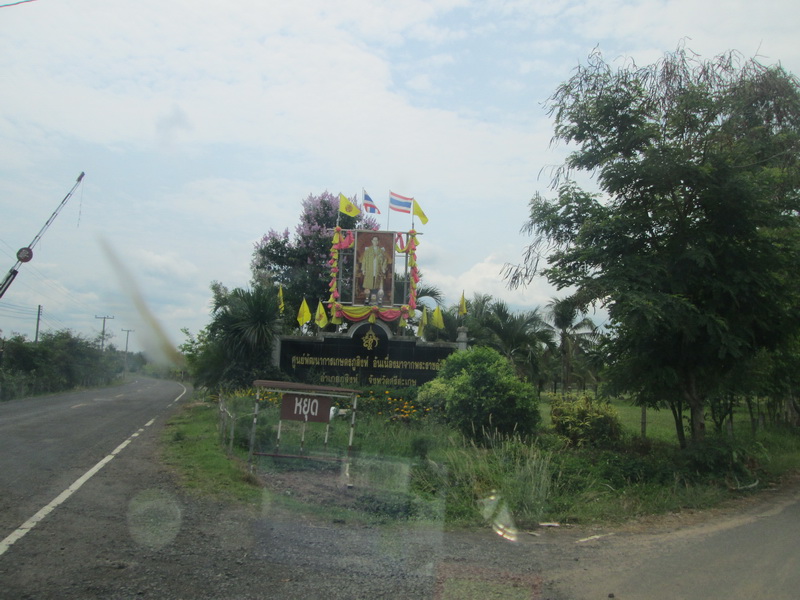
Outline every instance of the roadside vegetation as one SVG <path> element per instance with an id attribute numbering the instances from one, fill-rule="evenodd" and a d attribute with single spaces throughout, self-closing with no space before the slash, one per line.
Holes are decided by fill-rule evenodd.
<path id="1" fill-rule="evenodd" d="M 362 390 L 350 468 L 372 494 L 357 509 L 380 518 L 438 518 L 453 524 L 531 527 L 542 521 L 573 522 L 617 521 L 647 514 L 711 506 L 727 498 L 763 489 L 800 465 L 800 288 L 796 274 L 800 255 L 800 81 L 778 65 L 769 67 L 732 51 L 707 60 L 682 46 L 650 65 L 610 62 L 594 51 L 545 103 L 555 123 L 554 138 L 570 147 L 564 164 L 553 171 L 552 198 L 535 193 L 522 231 L 532 237 L 520 263 L 507 265 L 502 276 L 511 289 L 544 279 L 563 294 L 545 305 L 514 311 L 504 301 L 482 293 L 446 308 L 436 287 L 418 287 L 416 311 L 394 329 L 432 341 L 455 341 L 460 327 L 468 333 L 469 350 L 448 357 L 437 378 L 416 390 Z M 307 461 L 274 457 L 278 424 L 276 398 L 263 398 L 254 430 L 255 397 L 247 388 L 254 380 L 286 378 L 269 361 L 276 334 L 314 335 L 337 327 L 326 321 L 293 320 L 302 298 L 319 307 L 333 296 L 324 279 L 331 231 L 338 219 L 336 200 L 328 193 L 306 199 L 295 237 L 271 231 L 254 249 L 252 288 L 230 290 L 214 282 L 211 323 L 181 346 L 196 384 L 214 392 L 196 411 L 227 415 L 206 433 L 238 460 L 249 457 L 264 474 L 312 468 Z M 349 429 L 338 417 L 326 445 L 319 427 L 309 425 L 305 440 L 293 423 L 282 430 L 282 453 L 342 459 Z M 583 191 L 572 176 L 577 172 L 592 178 L 599 193 Z M 422 327 L 423 304 L 443 317 Z M 369 226 L 351 219 L 346 228 Z M 187 436 L 171 442 L 189 444 Z"/>
<path id="2" fill-rule="evenodd" d="M 37 340 L 31 340 L 23 335 L 13 335 L 7 339 L 0 338 L 0 401 L 77 389 L 109 385 L 123 376 L 124 372 L 148 372 L 148 364 L 143 354 L 120 351 L 112 344 L 102 344 L 99 338 L 91 340 L 65 329 L 57 331 L 44 331 Z"/>
<path id="3" fill-rule="evenodd" d="M 478 441 L 447 422 L 443 409 L 422 404 L 407 391 L 367 390 L 359 400 L 350 470 L 355 489 L 348 491 L 338 482 L 340 495 L 363 497 L 362 503 L 349 507 L 349 517 L 386 522 L 411 519 L 442 520 L 449 526 L 478 526 L 486 523 L 486 502 L 501 501 L 515 527 L 528 530 L 543 522 L 574 523 L 620 522 L 641 516 L 712 507 L 723 501 L 760 491 L 778 483 L 784 475 L 800 468 L 800 437 L 793 428 L 777 426 L 750 431 L 744 406 L 736 410 L 741 422 L 730 435 L 709 436 L 705 443 L 686 452 L 675 444 L 672 417 L 663 411 L 648 410 L 648 437 L 641 437 L 641 410 L 622 398 L 610 402 L 588 398 L 544 395 L 538 408 L 543 417 L 537 429 L 527 435 L 482 431 Z M 301 450 L 301 423 L 283 421 L 280 454 L 309 459 L 254 456 L 252 473 L 247 463 L 256 392 L 244 390 L 190 404 L 170 422 L 164 437 L 167 461 L 177 468 L 187 488 L 223 499 L 255 503 L 263 496 L 262 482 L 278 473 L 295 472 L 310 483 L 321 473 L 339 474 L 342 464 L 321 459 L 346 459 L 350 416 L 335 418 L 326 447 L 323 424 L 308 424 Z M 260 401 L 254 449 L 267 454 L 275 452 L 279 408 L 277 397 L 267 396 Z M 318 509 L 313 499 L 297 493 L 292 503 L 309 502 L 308 510 Z M 220 421 L 220 401 L 236 421 Z M 228 436 L 233 429 L 233 444 Z"/>

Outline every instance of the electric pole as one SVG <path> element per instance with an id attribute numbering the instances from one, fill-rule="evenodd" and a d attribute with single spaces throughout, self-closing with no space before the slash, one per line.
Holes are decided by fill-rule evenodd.
<path id="1" fill-rule="evenodd" d="M 101 352 L 104 351 L 105 334 L 105 330 L 106 320 L 113 320 L 115 316 L 95 316 L 96 319 L 102 319 L 103 321 L 102 331 L 101 338 Z"/>
<path id="2" fill-rule="evenodd" d="M 38 305 L 37 316 L 36 326 L 35 333 L 35 338 L 34 343 L 38 343 L 39 332 L 40 324 L 42 313 L 42 309 L 43 309 L 42 305 Z"/>
<path id="3" fill-rule="evenodd" d="M 120 330 L 126 333 L 125 353 L 124 358 L 124 374 L 127 375 L 128 369 L 128 346 L 129 334 L 136 330 L 128 329 L 124 329 L 124 328 Z"/>

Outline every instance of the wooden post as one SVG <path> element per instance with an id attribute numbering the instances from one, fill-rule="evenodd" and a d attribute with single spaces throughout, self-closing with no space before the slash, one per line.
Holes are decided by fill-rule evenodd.
<path id="1" fill-rule="evenodd" d="M 252 460 L 254 449 L 256 435 L 257 423 L 259 408 L 260 393 L 258 390 L 256 394 L 254 410 L 253 419 L 250 435 L 249 444 L 248 460 L 248 464 L 250 464 Z"/>
<path id="2" fill-rule="evenodd" d="M 230 426 L 229 449 L 229 453 L 233 453 L 233 444 L 235 432 L 235 428 L 236 416 L 232 411 L 228 413 L 230 420 Z"/>
<path id="3" fill-rule="evenodd" d="M 220 395 L 219 402 L 218 427 L 219 431 L 219 444 L 224 447 L 225 443 L 225 433 L 227 424 L 225 420 L 225 413 L 224 398 Z"/>

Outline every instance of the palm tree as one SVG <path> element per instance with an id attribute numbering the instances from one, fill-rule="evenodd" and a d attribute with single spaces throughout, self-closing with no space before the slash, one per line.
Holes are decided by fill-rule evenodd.
<path id="1" fill-rule="evenodd" d="M 538 383 L 540 376 L 540 365 L 543 352 L 552 342 L 552 334 L 537 309 L 525 312 L 512 313 L 506 303 L 502 301 L 496 301 L 491 306 L 491 313 L 485 324 L 486 328 L 493 334 L 489 344 L 505 356 L 513 363 L 520 375 Z"/>
<path id="2" fill-rule="evenodd" d="M 466 300 L 467 309 L 467 313 L 464 319 L 464 324 L 467 328 L 471 345 L 478 346 L 482 345 L 489 346 L 491 345 L 493 333 L 487 326 L 488 321 L 492 318 L 492 307 L 494 300 L 490 294 L 486 294 L 474 293 L 472 300 Z"/>
<path id="3" fill-rule="evenodd" d="M 278 306 L 277 293 L 273 285 L 259 285 L 251 289 L 236 288 L 231 291 L 219 284 L 213 284 L 212 320 L 208 327 L 207 359 L 215 363 L 213 381 L 207 382 L 216 385 L 249 385 L 255 377 L 270 371 L 272 347 L 280 314 Z"/>
<path id="4" fill-rule="evenodd" d="M 576 355 L 585 346 L 595 332 L 595 324 L 587 317 L 579 318 L 584 314 L 579 311 L 576 303 L 570 298 L 559 299 L 553 298 L 547 305 L 549 313 L 548 319 L 557 337 L 557 349 L 560 362 L 562 393 L 566 393 L 570 388 L 573 361 Z"/>

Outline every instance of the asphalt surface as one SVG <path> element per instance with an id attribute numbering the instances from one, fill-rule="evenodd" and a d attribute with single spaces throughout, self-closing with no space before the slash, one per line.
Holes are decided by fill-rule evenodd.
<path id="1" fill-rule="evenodd" d="M 187 389 L 176 382 L 147 379 L 141 379 L 116 387 L 23 399 L 0 403 L 0 531 L 1 540 L 70 486 L 80 477 L 138 430 L 154 419 L 163 419 Z"/>

